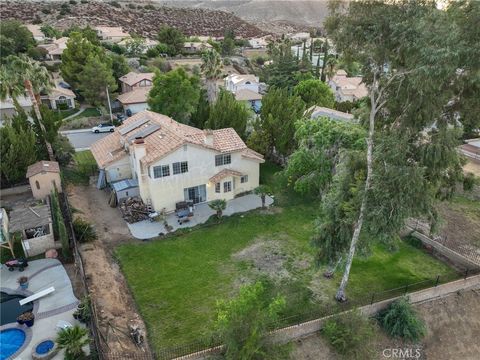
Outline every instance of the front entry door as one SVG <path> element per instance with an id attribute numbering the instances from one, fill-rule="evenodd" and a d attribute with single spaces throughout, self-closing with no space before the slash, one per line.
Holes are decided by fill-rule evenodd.
<path id="1" fill-rule="evenodd" d="M 204 202 L 207 200 L 206 191 L 206 185 L 200 185 L 195 187 L 185 188 L 184 191 L 184 195 L 185 201 L 191 201 L 195 204 L 199 203 Z"/>

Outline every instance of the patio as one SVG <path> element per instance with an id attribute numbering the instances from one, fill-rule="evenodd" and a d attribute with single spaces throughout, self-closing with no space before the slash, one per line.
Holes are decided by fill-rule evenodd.
<path id="1" fill-rule="evenodd" d="M 65 321 L 73 325 L 77 324 L 82 325 L 72 317 L 79 302 L 73 292 L 70 280 L 62 264 L 57 259 L 42 259 L 29 262 L 28 268 L 27 266 L 23 272 L 16 271 L 10 272 L 6 266 L 2 266 L 0 272 L 1 286 L 0 291 L 6 294 L 15 295 L 19 295 L 27 297 L 51 287 L 55 289 L 52 293 L 33 301 L 33 312 L 35 316 L 35 321 L 33 327 L 27 327 L 14 322 L 6 323 L 0 327 L 0 331 L 11 329 L 17 329 L 25 333 L 25 340 L 15 353 L 5 359 L 30 359 L 33 349 L 38 342 L 45 340 L 55 340 L 58 330 L 56 326 L 59 321 Z M 27 290 L 23 290 L 18 287 L 17 280 L 20 276 L 27 276 L 29 280 L 29 285 Z M 61 351 L 52 359 L 63 359 L 63 351 Z"/>
<path id="2" fill-rule="evenodd" d="M 197 225 L 205 223 L 216 212 L 209 207 L 208 203 L 202 203 L 194 206 L 194 215 L 189 222 L 181 224 L 178 223 L 178 219 L 175 213 L 173 213 L 166 215 L 166 222 L 173 228 L 170 232 L 174 232 L 179 229 L 193 227 Z M 145 240 L 157 237 L 161 234 L 167 234 L 163 221 L 158 221 L 151 222 L 146 220 L 130 224 L 127 224 L 132 235 L 136 238 L 141 240 Z M 236 198 L 227 202 L 226 208 L 223 212 L 223 216 L 229 216 L 238 213 L 246 212 L 261 207 L 261 200 L 260 196 L 252 194 L 247 195 Z M 272 197 L 267 196 L 265 203 L 267 207 L 272 205 L 274 201 Z"/>

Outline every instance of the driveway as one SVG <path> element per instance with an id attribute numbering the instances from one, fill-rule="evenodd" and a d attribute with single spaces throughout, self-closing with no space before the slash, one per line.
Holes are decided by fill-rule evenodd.
<path id="1" fill-rule="evenodd" d="M 203 203 L 201 204 L 195 205 L 194 214 L 190 221 L 183 224 L 179 224 L 175 213 L 168 214 L 165 219 L 167 222 L 173 228 L 172 232 L 182 228 L 189 228 L 206 222 L 211 216 L 215 214 L 215 211 L 211 209 L 207 203 Z M 127 224 L 130 231 L 133 236 L 138 239 L 145 240 L 159 236 L 161 233 L 166 234 L 167 232 L 162 221 L 159 222 L 146 220 L 130 224 Z M 252 210 L 261 207 L 261 199 L 259 195 L 250 194 L 227 201 L 226 209 L 223 211 L 223 215 L 227 216 Z M 266 206 L 269 206 L 273 204 L 273 198 L 266 196 Z"/>
<path id="2" fill-rule="evenodd" d="M 77 130 L 63 131 L 59 133 L 66 136 L 69 140 L 72 145 L 75 149 L 75 151 L 79 151 L 88 150 L 93 143 L 102 138 L 110 134 L 111 133 L 97 133 L 99 134 L 92 133 L 90 129 L 80 129 L 82 130 Z"/>

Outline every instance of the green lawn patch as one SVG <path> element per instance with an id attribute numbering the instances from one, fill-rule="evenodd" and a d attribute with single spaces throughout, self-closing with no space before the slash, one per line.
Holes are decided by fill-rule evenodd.
<path id="1" fill-rule="evenodd" d="M 97 168 L 96 162 L 90 150 L 86 150 L 84 151 L 76 152 L 73 157 L 73 163 L 67 167 L 63 169 L 63 176 L 66 181 L 74 184 L 83 185 L 88 185 L 90 175 L 93 175 Z"/>
<path id="2" fill-rule="evenodd" d="M 101 114 L 97 108 L 87 108 L 80 114 L 68 120 L 69 121 L 70 121 L 82 118 L 91 117 L 97 117 L 101 116 Z"/>
<path id="3" fill-rule="evenodd" d="M 314 266 L 314 250 L 310 245 L 318 205 L 286 191 L 278 192 L 282 179 L 276 174 L 278 167 L 268 164 L 262 166 L 261 182 L 270 183 L 276 192 L 276 203 L 283 206 L 268 211 L 258 210 L 245 214 L 224 218 L 222 224 L 193 230 L 172 238 L 144 243 L 123 245 L 116 249 L 116 254 L 149 331 L 149 339 L 155 349 L 185 344 L 213 333 L 216 301 L 234 296 L 241 285 L 260 278 L 267 279 L 272 294 L 280 293 L 286 297 L 288 306 L 282 315 L 288 317 L 303 312 L 318 310 L 321 306 L 336 306 L 333 298 L 341 277 L 339 272 L 331 281 L 323 277 L 324 267 L 319 269 Z M 397 251 L 392 252 L 380 245 L 373 247 L 370 257 L 357 257 L 352 265 L 351 280 L 347 292 L 352 300 L 369 297 L 372 291 L 382 291 L 437 277 L 455 277 L 455 272 L 423 251 L 405 243 L 400 243 Z"/>
<path id="4" fill-rule="evenodd" d="M 74 114 L 78 112 L 79 110 L 78 108 L 74 108 L 72 109 L 64 110 L 60 110 L 56 112 L 60 115 L 61 119 L 63 119 Z"/>

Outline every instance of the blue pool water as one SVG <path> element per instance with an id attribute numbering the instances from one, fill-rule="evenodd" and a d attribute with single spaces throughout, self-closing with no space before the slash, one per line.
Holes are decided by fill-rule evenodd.
<path id="1" fill-rule="evenodd" d="M 36 348 L 36 353 L 43 355 L 44 354 L 48 353 L 54 346 L 54 342 L 50 340 L 48 340 L 41 342 Z"/>
<path id="2" fill-rule="evenodd" d="M 20 329 L 8 329 L 0 331 L 0 360 L 5 360 L 13 354 L 22 346 L 25 341 L 26 336 L 24 331 Z"/>

